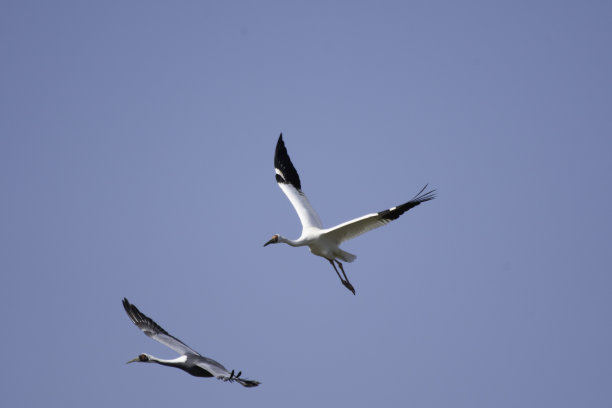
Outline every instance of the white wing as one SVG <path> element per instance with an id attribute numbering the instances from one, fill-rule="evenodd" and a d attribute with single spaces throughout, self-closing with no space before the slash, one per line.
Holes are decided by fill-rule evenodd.
<path id="1" fill-rule="evenodd" d="M 274 161 L 276 176 L 276 180 L 280 188 L 285 194 L 295 209 L 302 224 L 303 229 L 310 227 L 322 228 L 322 224 L 318 215 L 312 207 L 304 193 L 301 190 L 301 185 L 299 176 L 289 157 L 283 141 L 281 133 L 278 140 L 275 152 Z"/>
<path id="2" fill-rule="evenodd" d="M 324 231 L 322 235 L 339 244 L 345 241 L 356 237 L 364 233 L 382 226 L 398 218 L 407 211 L 423 202 L 431 200 L 435 198 L 435 189 L 423 194 L 427 185 L 411 200 L 398 206 L 376 213 L 369 214 L 346 222 L 328 229 Z"/>
<path id="3" fill-rule="evenodd" d="M 145 333 L 148 336 L 170 348 L 180 354 L 194 354 L 200 357 L 200 354 L 167 332 L 160 326 L 150 318 L 139 311 L 137 307 L 124 298 L 123 301 L 123 305 L 126 312 L 135 325 Z"/>

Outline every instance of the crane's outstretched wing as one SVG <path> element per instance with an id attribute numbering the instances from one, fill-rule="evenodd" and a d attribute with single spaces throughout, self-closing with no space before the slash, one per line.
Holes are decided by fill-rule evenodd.
<path id="1" fill-rule="evenodd" d="M 198 356 L 201 355 L 178 339 L 171 335 L 150 318 L 139 311 L 137 307 L 124 298 L 123 301 L 123 305 L 126 312 L 135 325 L 145 333 L 146 335 L 172 349 L 180 354 L 194 354 Z"/>
<path id="2" fill-rule="evenodd" d="M 422 203 L 436 198 L 435 190 L 430 190 L 429 192 L 423 193 L 427 186 L 426 184 L 419 193 L 411 200 L 405 203 L 395 207 L 376 213 L 369 214 L 346 222 L 325 230 L 322 235 L 339 244 L 345 241 L 356 237 L 364 233 L 384 225 L 398 218 L 404 213 L 414 207 Z"/>
<path id="3" fill-rule="evenodd" d="M 301 185 L 298 173 L 292 163 L 286 149 L 281 133 L 277 142 L 274 159 L 274 163 L 277 183 L 292 204 L 300 219 L 303 229 L 310 227 L 322 228 L 322 224 L 318 215 L 312 207 L 304 193 L 301 190 Z"/>

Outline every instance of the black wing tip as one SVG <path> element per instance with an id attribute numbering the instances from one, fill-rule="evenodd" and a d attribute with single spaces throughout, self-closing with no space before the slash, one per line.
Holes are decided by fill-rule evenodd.
<path id="1" fill-rule="evenodd" d="M 168 332 L 152 319 L 140 311 L 136 306 L 132 304 L 124 297 L 123 304 L 126 312 L 133 323 L 143 330 L 140 324 L 148 325 L 156 330 L 160 333 L 164 334 L 169 335 Z"/>
<path id="2" fill-rule="evenodd" d="M 127 312 L 128 311 L 130 313 L 135 313 L 133 312 L 140 313 L 136 306 L 135 305 L 130 303 L 128 299 L 124 297 L 123 301 L 123 305 Z"/>
<path id="3" fill-rule="evenodd" d="M 280 133 L 280 135 L 277 141 L 275 156 L 279 154 L 283 153 L 283 149 L 285 155 L 288 155 L 287 152 L 284 142 L 282 133 Z"/>
<path id="4" fill-rule="evenodd" d="M 123 306 L 126 311 L 129 314 L 130 311 L 132 306 L 133 306 L 125 296 L 122 301 Z"/>
<path id="5" fill-rule="evenodd" d="M 128 315 L 135 324 L 136 322 L 141 319 L 139 317 L 141 314 L 137 307 L 129 302 L 127 298 L 124 297 L 123 302 L 122 301 L 125 310 Z"/>
<path id="6" fill-rule="evenodd" d="M 276 146 L 274 158 L 274 165 L 276 169 L 282 173 L 281 177 L 277 172 L 276 177 L 276 181 L 279 183 L 288 183 L 292 185 L 297 189 L 301 191 L 301 184 L 299 176 L 290 158 L 282 138 L 282 134 L 281 132 Z"/>
<path id="7" fill-rule="evenodd" d="M 140 320 L 141 320 L 140 316 L 141 314 L 135 305 L 131 304 L 128 300 L 128 299 L 124 297 L 123 302 L 123 306 L 126 313 L 132 322 L 137 325 Z"/>
<path id="8" fill-rule="evenodd" d="M 283 136 L 282 132 L 281 132 L 277 141 L 276 150 L 276 152 L 278 152 L 280 148 L 281 149 L 285 148 L 283 137 Z M 286 152 L 286 149 L 285 150 Z"/>
<path id="9" fill-rule="evenodd" d="M 378 215 L 382 220 L 392 221 L 398 218 L 407 211 L 415 207 L 424 202 L 432 200 L 437 197 L 435 188 L 424 193 L 428 185 L 427 183 L 411 200 L 403 204 L 396 206 L 396 207 L 379 212 Z"/>
<path id="10" fill-rule="evenodd" d="M 432 200 L 436 198 L 437 196 L 437 190 L 435 189 L 430 190 L 424 193 L 423 192 L 427 189 L 428 185 L 427 183 L 415 196 L 411 201 L 414 201 L 420 203 Z"/>

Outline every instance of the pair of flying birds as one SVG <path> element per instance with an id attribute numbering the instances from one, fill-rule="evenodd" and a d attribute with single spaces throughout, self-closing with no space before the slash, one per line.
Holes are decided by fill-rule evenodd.
<path id="1" fill-rule="evenodd" d="M 299 176 L 288 155 L 281 133 L 276 146 L 274 161 L 277 183 L 292 204 L 298 215 L 302 224 L 302 235 L 295 241 L 276 234 L 264 245 L 284 243 L 294 246 L 308 246 L 313 254 L 325 258 L 332 265 L 342 284 L 355 295 L 355 290 L 346 275 L 340 260 L 351 263 L 357 257 L 339 248 L 341 243 L 386 224 L 400 217 L 403 213 L 420 204 L 435 198 L 435 189 L 425 192 L 427 185 L 420 190 L 410 201 L 380 212 L 365 215 L 330 228 L 323 228 L 321 220 L 310 204 L 306 196 L 302 191 Z M 126 312 L 135 325 L 148 336 L 181 354 L 178 358 L 171 360 L 160 359 L 148 354 L 141 354 L 136 358 L 128 362 L 149 362 L 179 368 L 196 377 L 214 377 L 224 381 L 237 382 L 246 387 L 256 387 L 260 382 L 241 378 L 241 372 L 228 371 L 224 366 L 214 360 L 203 356 L 167 332 L 151 319 L 139 311 L 137 307 L 124 298 L 123 303 Z M 342 277 L 337 269 L 336 263 L 342 272 Z"/>

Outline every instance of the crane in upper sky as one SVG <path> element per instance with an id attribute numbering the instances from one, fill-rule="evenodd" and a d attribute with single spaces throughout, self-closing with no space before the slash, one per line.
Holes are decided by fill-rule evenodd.
<path id="1" fill-rule="evenodd" d="M 339 260 L 350 263 L 356 259 L 356 255 L 351 254 L 339 248 L 342 242 L 356 237 L 364 233 L 384 225 L 400 217 L 403 213 L 420 204 L 435 198 L 435 189 L 425 192 L 427 185 L 411 200 L 395 207 L 376 213 L 368 214 L 327 229 L 323 228 L 321 220 L 302 191 L 299 176 L 288 155 L 281 133 L 277 142 L 274 158 L 276 181 L 295 209 L 302 224 L 302 234 L 297 240 L 292 240 L 275 233 L 265 245 L 283 243 L 296 247 L 301 246 L 309 246 L 310 252 L 328 260 L 332 266 L 345 287 L 355 294 L 355 289 L 349 281 Z M 338 271 L 334 262 L 339 266 L 343 276 Z"/>

